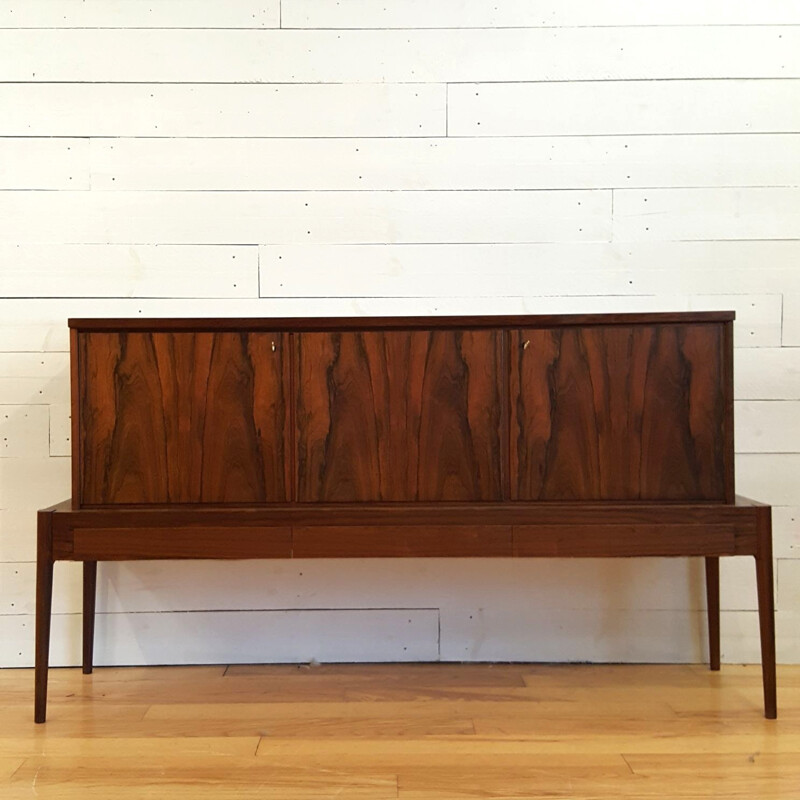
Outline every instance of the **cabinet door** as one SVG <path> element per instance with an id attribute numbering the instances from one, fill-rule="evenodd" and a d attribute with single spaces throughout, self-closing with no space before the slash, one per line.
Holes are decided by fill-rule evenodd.
<path id="1" fill-rule="evenodd" d="M 525 330 L 512 333 L 511 406 L 511 495 L 518 500 L 632 499 L 655 500 L 723 500 L 726 495 L 725 453 L 731 432 L 726 429 L 722 326 L 710 324 L 688 325 L 614 326 Z"/>
<path id="2" fill-rule="evenodd" d="M 298 335 L 296 356 L 297 498 L 302 501 L 472 501 L 501 499 L 504 453 L 500 452 L 504 426 L 501 387 L 502 334 L 496 331 L 438 331 L 307 333 Z"/>
<path id="3" fill-rule="evenodd" d="M 78 387 L 82 504 L 243 503 L 287 500 L 287 465 L 285 455 L 287 437 L 286 386 L 281 334 L 262 333 L 208 332 L 109 333 L 94 332 L 79 334 Z"/>

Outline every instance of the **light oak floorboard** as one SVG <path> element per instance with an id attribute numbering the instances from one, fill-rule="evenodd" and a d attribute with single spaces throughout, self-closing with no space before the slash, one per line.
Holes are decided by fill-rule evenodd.
<path id="1" fill-rule="evenodd" d="M 21 798 L 225 798 L 458 800 L 469 798 L 562 798 L 566 800 L 604 800 L 608 798 L 790 798 L 800 785 L 800 666 L 778 668 L 779 720 L 763 719 L 760 666 L 725 665 L 715 674 L 702 665 L 362 665 L 99 668 L 89 677 L 72 668 L 51 671 L 48 723 L 32 724 L 32 670 L 0 670 L 0 798 Z"/>

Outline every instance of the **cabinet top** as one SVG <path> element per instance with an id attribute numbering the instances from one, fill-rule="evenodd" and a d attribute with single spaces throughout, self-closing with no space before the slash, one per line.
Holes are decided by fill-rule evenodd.
<path id="1" fill-rule="evenodd" d="M 331 331 L 341 330 L 475 328 L 522 328 L 599 325 L 662 324 L 729 322 L 735 318 L 735 311 L 657 312 L 640 313 L 461 316 L 357 317 L 235 318 L 71 318 L 68 322 L 70 328 L 81 331 Z"/>

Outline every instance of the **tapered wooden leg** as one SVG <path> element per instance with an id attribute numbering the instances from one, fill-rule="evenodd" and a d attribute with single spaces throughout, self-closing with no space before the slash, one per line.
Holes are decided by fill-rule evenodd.
<path id="1" fill-rule="evenodd" d="M 86 561 L 83 565 L 83 651 L 82 668 L 83 674 L 91 674 L 93 669 L 93 654 L 95 619 L 97 561 Z"/>
<path id="2" fill-rule="evenodd" d="M 777 717 L 776 680 L 776 660 L 772 545 L 771 522 L 771 508 L 760 509 L 758 552 L 756 556 L 756 568 L 762 665 L 765 711 L 765 718 L 773 719 Z"/>
<path id="3" fill-rule="evenodd" d="M 719 579 L 719 557 L 705 557 L 705 564 L 708 622 L 710 669 L 716 671 L 720 669 L 720 602 Z"/>
<path id="4" fill-rule="evenodd" d="M 37 560 L 35 669 L 35 701 L 34 718 L 36 723 L 44 723 L 46 718 L 47 690 L 49 659 L 53 573 L 52 538 L 52 512 L 40 511 L 37 519 L 38 537 Z"/>

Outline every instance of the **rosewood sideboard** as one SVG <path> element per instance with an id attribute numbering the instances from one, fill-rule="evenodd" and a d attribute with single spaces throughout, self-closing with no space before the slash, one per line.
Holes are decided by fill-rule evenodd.
<path id="1" fill-rule="evenodd" d="M 35 721 L 45 721 L 54 561 L 84 562 L 83 671 L 92 671 L 97 562 L 102 560 L 405 557 L 583 557 L 700 556 L 705 558 L 711 670 L 720 667 L 719 557 L 754 556 L 758 590 L 765 716 L 776 717 L 774 613 L 770 507 L 735 496 L 733 432 L 733 312 L 708 313 L 340 319 L 71 319 L 73 498 L 38 513 Z"/>

